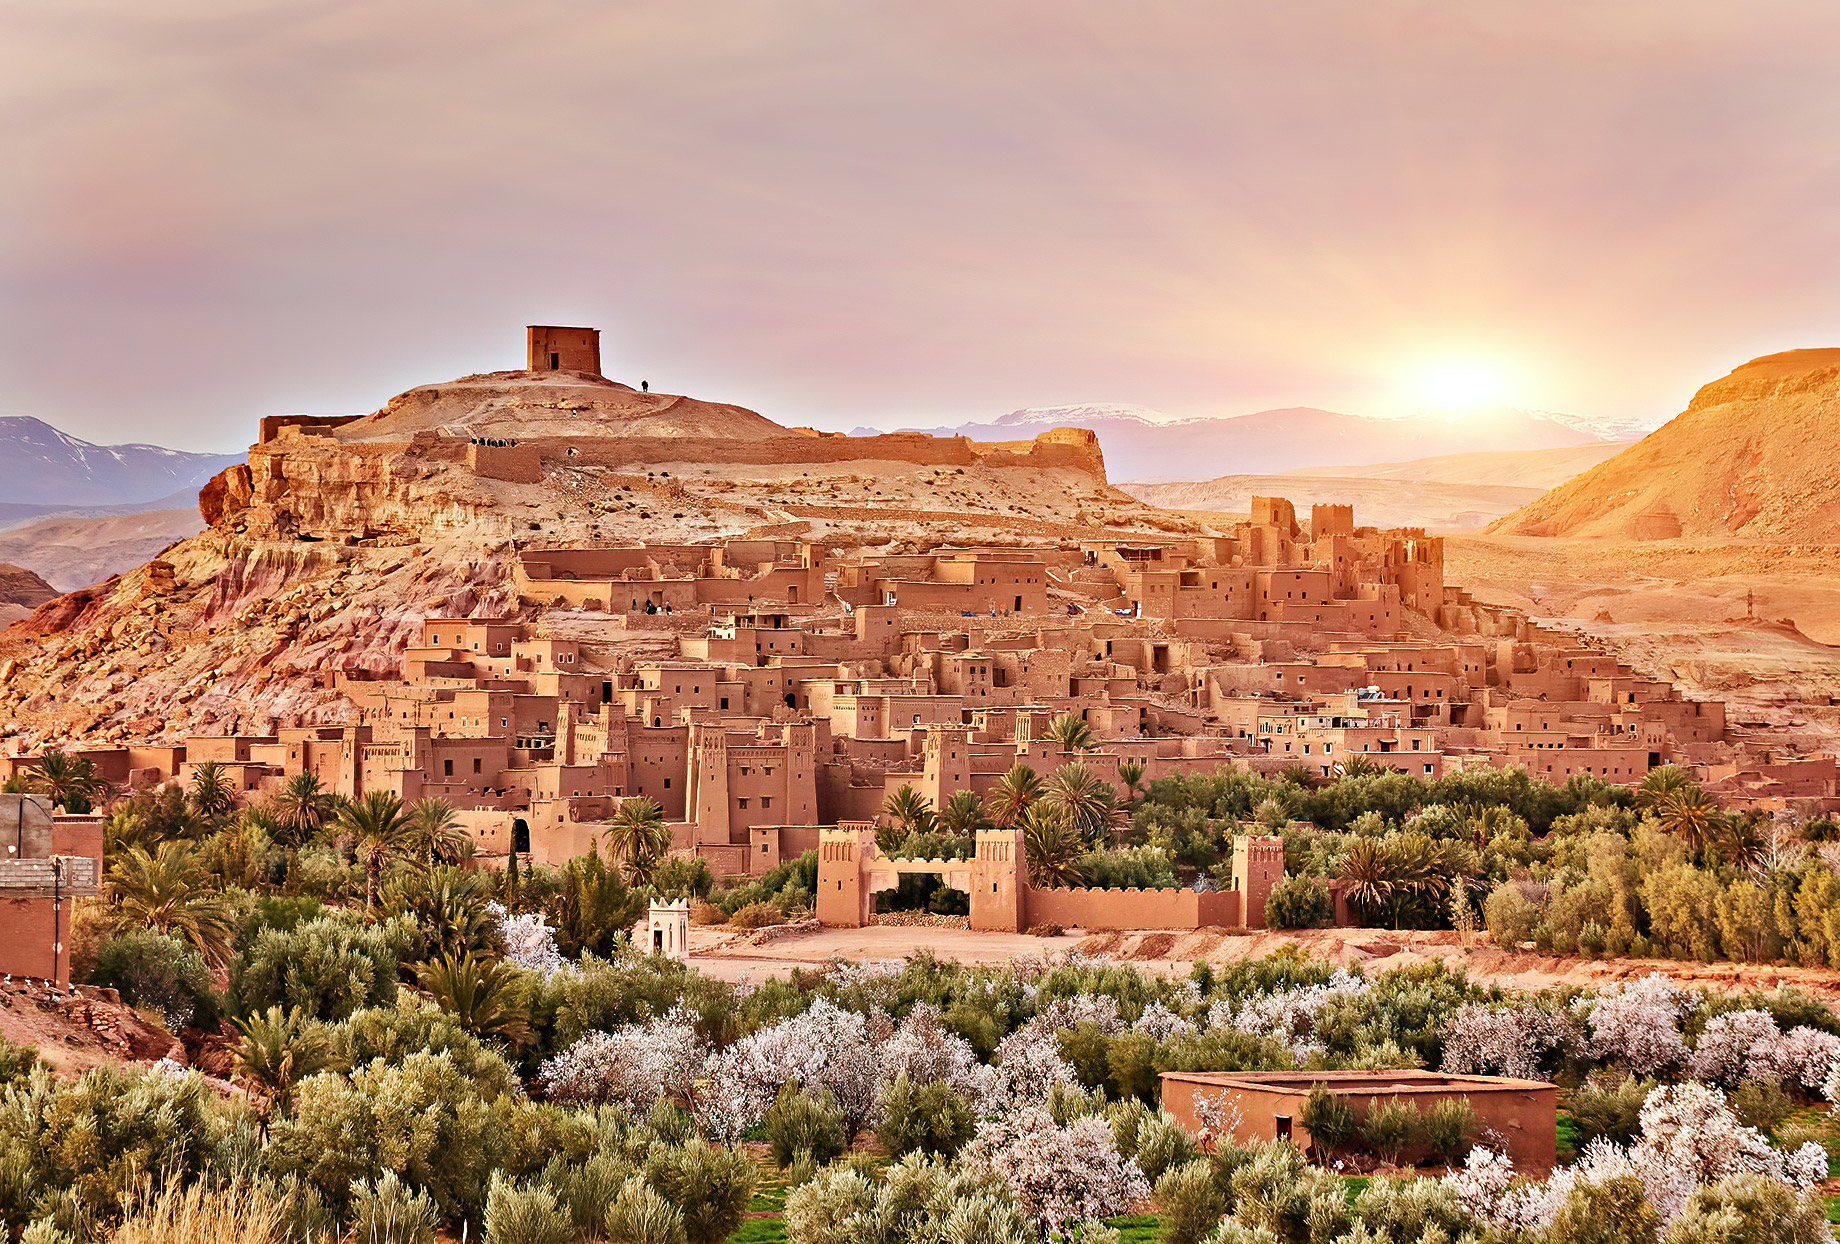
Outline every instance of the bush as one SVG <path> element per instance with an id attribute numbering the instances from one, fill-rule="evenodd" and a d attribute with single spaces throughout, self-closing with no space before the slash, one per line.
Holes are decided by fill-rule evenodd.
<path id="1" fill-rule="evenodd" d="M 750 902 L 739 908 L 729 919 L 728 923 L 733 927 L 744 929 L 756 929 L 782 923 L 784 919 L 782 911 L 775 903 L 764 901 Z"/>
<path id="2" fill-rule="evenodd" d="M 1421 1140 L 1423 1122 L 1419 1113 L 1412 1105 L 1397 1098 L 1393 1098 L 1383 1103 L 1372 1105 L 1360 1125 L 1359 1134 L 1364 1146 L 1388 1165 L 1397 1166 L 1405 1153 Z"/>
<path id="3" fill-rule="evenodd" d="M 1063 927 L 1056 923 L 1049 922 L 1030 926 L 1024 931 L 1027 935 L 1039 937 L 1054 937 L 1062 935 L 1064 931 Z"/>
<path id="4" fill-rule="evenodd" d="M 1267 926 L 1280 929 L 1317 928 L 1328 927 L 1333 921 L 1333 904 L 1327 887 L 1316 877 L 1292 874 L 1287 876 L 1267 894 L 1264 912 Z"/>
<path id="5" fill-rule="evenodd" d="M 876 1131 L 877 1138 L 894 1158 L 913 1152 L 920 1152 L 950 1158 L 970 1139 L 976 1128 L 971 1106 L 964 1097 L 942 1081 L 916 1085 L 903 1070 L 884 1090 L 882 1100 L 882 1120 Z"/>
<path id="6" fill-rule="evenodd" d="M 496 1173 L 492 1178 L 485 1209 L 485 1244 L 573 1244 L 573 1229 L 568 1217 L 559 1207 L 553 1194 L 541 1187 L 523 1187 Z"/>
<path id="7" fill-rule="evenodd" d="M 728 913 L 715 904 L 699 899 L 693 905 L 691 911 L 691 919 L 694 924 L 705 926 L 720 925 L 726 924 L 729 919 Z"/>
<path id="8" fill-rule="evenodd" d="M 366 1244 L 432 1244 L 438 1220 L 438 1209 L 427 1193 L 409 1189 L 394 1171 L 387 1170 L 376 1180 L 355 1184 L 352 1191 L 352 1229 L 355 1239 Z"/>
<path id="9" fill-rule="evenodd" d="M 661 1196 L 640 1178 L 634 1177 L 624 1184 L 607 1208 L 605 1238 L 623 1244 L 687 1244 L 683 1212 Z"/>
<path id="10" fill-rule="evenodd" d="M 211 1027 L 216 1023 L 217 1002 L 210 975 L 199 951 L 189 943 L 152 929 L 132 928 L 105 939 L 98 948 L 89 983 L 118 990 L 126 1005 L 158 1011 L 169 1028 L 175 1031 L 187 1026 Z"/>
<path id="11" fill-rule="evenodd" d="M 1603 1137 L 1620 1144 L 1631 1142 L 1640 1130 L 1640 1111 L 1653 1082 L 1625 1075 L 1615 1080 L 1594 1079 L 1572 1090 L 1567 1096 L 1566 1109 L 1577 1125 L 1579 1147 L 1596 1138 Z"/>
<path id="12" fill-rule="evenodd" d="M 1455 1166 L 1467 1155 L 1478 1132 L 1478 1121 L 1474 1109 L 1465 1099 L 1451 1098 L 1436 1102 L 1422 1117 L 1422 1138 L 1432 1154 L 1447 1166 Z"/>
<path id="13" fill-rule="evenodd" d="M 168 1186 L 156 1194 L 150 1188 L 134 1200 L 121 1224 L 108 1236 L 112 1244 L 281 1244 L 284 1239 L 284 1214 L 278 1199 L 262 1188 L 246 1186 L 214 1187 L 200 1183 L 188 1187 Z"/>
<path id="14" fill-rule="evenodd" d="M 0 1090 L 8 1085 L 25 1079 L 37 1068 L 43 1065 L 34 1049 L 0 1037 Z"/>
<path id="15" fill-rule="evenodd" d="M 643 1174 L 646 1182 L 666 1204 L 681 1211 L 681 1237 L 689 1244 L 721 1244 L 740 1226 L 755 1188 L 755 1167 L 745 1154 L 708 1145 L 698 1138 L 679 1146 L 654 1145 L 645 1159 Z M 632 1212 L 658 1227 L 655 1214 L 636 1205 Z M 628 1237 L 615 1234 L 611 1238 L 623 1240 Z"/>
<path id="16" fill-rule="evenodd" d="M 1324 1085 L 1313 1086 L 1299 1121 L 1309 1135 L 1319 1161 L 1326 1161 L 1349 1144 L 1360 1131 L 1360 1121 L 1352 1106 L 1345 1097 L 1329 1092 Z"/>
<path id="17" fill-rule="evenodd" d="M 668 856 L 654 867 L 651 877 L 651 885 L 658 897 L 666 899 L 692 898 L 697 899 L 707 898 L 714 885 L 714 877 L 706 861 L 697 856 Z"/>
<path id="18" fill-rule="evenodd" d="M 1730 1094 L 1729 1103 L 1733 1111 L 1744 1124 L 1772 1135 L 1797 1109 L 1795 1101 L 1776 1083 L 1748 1080 Z"/>
<path id="19" fill-rule="evenodd" d="M 846 1150 L 843 1115 L 827 1090 L 815 1098 L 792 1083 L 785 1084 L 764 1119 L 764 1129 L 774 1161 L 782 1168 L 788 1167 L 799 1155 L 804 1154 L 821 1167 Z"/>
<path id="20" fill-rule="evenodd" d="M 1833 1238 L 1825 1220 L 1821 1202 L 1812 1196 L 1798 1194 L 1780 1182 L 1761 1176 L 1727 1179 L 1698 1189 L 1690 1198 L 1686 1208 L 1665 1235 L 1665 1244 L 1730 1244 L 1747 1241 L 1766 1241 L 1770 1244 L 1827 1244 Z"/>
<path id="21" fill-rule="evenodd" d="M 315 1019 L 339 1021 L 366 1007 L 386 1006 L 394 1002 L 400 961 L 416 937 L 413 925 L 395 920 L 381 926 L 364 926 L 333 917 L 303 923 L 293 930 L 269 929 L 259 934 L 250 948 L 233 962 L 230 992 L 239 1013 L 248 1015 L 277 1005 L 284 1010 L 301 1010 Z"/>
<path id="22" fill-rule="evenodd" d="M 1194 1160 L 1167 1170 L 1155 1184 L 1154 1203 L 1161 1218 L 1161 1244 L 1196 1244 L 1221 1221 L 1230 1208 L 1229 1192 L 1214 1176 L 1212 1164 L 1205 1160 Z"/>

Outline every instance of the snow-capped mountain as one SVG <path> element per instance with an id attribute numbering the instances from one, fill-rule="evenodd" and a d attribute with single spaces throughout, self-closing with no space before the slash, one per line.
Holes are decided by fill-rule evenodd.
<path id="1" fill-rule="evenodd" d="M 194 490 L 224 467 L 240 459 L 240 455 L 217 455 L 183 452 L 145 444 L 97 445 L 66 434 L 37 418 L 0 416 L 0 508 L 17 513 L 79 507 L 127 505 L 164 498 L 182 490 Z"/>
<path id="2" fill-rule="evenodd" d="M 1604 416 L 1587 416 L 1545 411 L 1528 411 L 1533 417 L 1556 423 L 1604 441 L 1622 442 L 1639 440 L 1660 426 L 1666 418 L 1648 420 L 1626 419 Z"/>

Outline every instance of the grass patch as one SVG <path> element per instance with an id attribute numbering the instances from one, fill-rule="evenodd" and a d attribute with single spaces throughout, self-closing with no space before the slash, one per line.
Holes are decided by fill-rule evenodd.
<path id="1" fill-rule="evenodd" d="M 1120 1234 L 1121 1244 L 1157 1244 L 1160 1238 L 1160 1219 L 1153 1214 L 1133 1214 L 1106 1219 L 1106 1224 L 1118 1230 Z"/>
<path id="2" fill-rule="evenodd" d="M 1561 1164 L 1568 1164 L 1574 1161 L 1584 1142 L 1584 1132 L 1574 1117 L 1561 1110 L 1557 1115 L 1556 1124 L 1556 1157 Z"/>

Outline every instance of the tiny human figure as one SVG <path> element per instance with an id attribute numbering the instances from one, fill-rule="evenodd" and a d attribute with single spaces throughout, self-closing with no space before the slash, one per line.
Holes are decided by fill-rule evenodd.
<path id="1" fill-rule="evenodd" d="M 649 392 L 649 380 L 642 380 L 641 385 L 642 391 Z"/>

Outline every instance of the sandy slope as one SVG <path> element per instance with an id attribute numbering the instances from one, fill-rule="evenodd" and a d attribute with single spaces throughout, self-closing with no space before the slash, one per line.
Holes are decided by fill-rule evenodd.
<path id="1" fill-rule="evenodd" d="M 111 516 L 54 518 L 0 533 L 0 558 L 34 570 L 59 591 L 75 590 L 138 567 L 171 543 L 203 531 L 204 524 L 196 507 Z"/>

